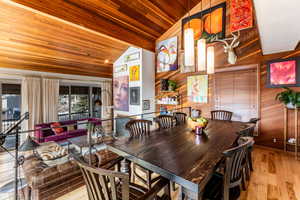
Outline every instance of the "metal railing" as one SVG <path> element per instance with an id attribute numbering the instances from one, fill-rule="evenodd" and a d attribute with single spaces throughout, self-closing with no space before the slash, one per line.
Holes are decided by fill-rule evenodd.
<path id="1" fill-rule="evenodd" d="M 94 117 L 100 118 L 101 116 L 102 115 L 98 112 L 94 111 L 93 114 L 93 116 L 90 115 L 90 112 L 80 112 L 74 113 L 68 114 L 70 113 L 64 114 L 59 114 L 58 117 L 58 121 L 76 120 L 85 119 L 85 118 Z"/>

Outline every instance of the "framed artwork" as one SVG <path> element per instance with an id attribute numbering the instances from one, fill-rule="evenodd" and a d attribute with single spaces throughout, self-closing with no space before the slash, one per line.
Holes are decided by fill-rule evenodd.
<path id="1" fill-rule="evenodd" d="M 300 66 L 300 57 L 296 57 L 292 58 L 284 59 L 279 59 L 273 60 L 268 62 L 267 67 L 267 87 L 281 87 L 285 86 L 288 87 L 299 86 L 300 84 L 300 80 L 299 82 L 300 76 L 300 71 L 299 71 L 297 66 Z"/>
<path id="2" fill-rule="evenodd" d="M 187 93 L 188 99 L 190 102 L 199 103 L 208 103 L 208 75 L 197 75 L 195 76 L 189 76 L 187 79 Z"/>
<path id="3" fill-rule="evenodd" d="M 140 105 L 140 87 L 130 87 L 130 105 Z"/>
<path id="4" fill-rule="evenodd" d="M 177 53 L 178 50 L 177 43 L 178 45 L 177 36 L 176 36 L 160 42 L 159 42 L 156 48 L 157 56 L 157 72 L 160 72 L 173 71 L 178 69 L 178 58 Z"/>
<path id="5" fill-rule="evenodd" d="M 133 65 L 135 66 L 130 66 L 129 69 L 129 80 L 132 81 L 139 81 L 140 79 L 140 66 L 138 65 Z"/>
<path id="6" fill-rule="evenodd" d="M 127 70 L 127 64 L 123 64 L 125 65 L 114 66 L 114 73 L 120 73 L 128 71 Z"/>
<path id="7" fill-rule="evenodd" d="M 194 37 L 195 41 L 199 40 L 200 39 L 206 39 L 209 43 L 214 41 L 217 35 L 219 39 L 223 39 L 225 37 L 226 25 L 226 2 L 225 2 L 218 5 L 200 12 L 190 16 L 183 19 L 182 20 L 182 40 L 183 42 L 184 34 L 184 30 L 190 27 L 194 30 Z M 197 44 L 197 42 L 194 43 Z M 183 44 L 182 47 L 184 46 Z"/>
<path id="8" fill-rule="evenodd" d="M 233 32 L 253 27 L 253 7 L 252 0 L 231 0 L 230 3 L 230 31 Z"/>
<path id="9" fill-rule="evenodd" d="M 140 52 L 135 52 L 133 53 L 132 53 L 126 56 L 125 58 L 125 62 L 134 61 L 141 59 L 140 58 Z"/>
<path id="10" fill-rule="evenodd" d="M 128 97 L 129 79 L 128 75 L 124 75 L 126 76 L 117 76 L 113 78 L 113 98 L 114 108 L 115 110 L 124 111 L 129 111 Z"/>
<path id="11" fill-rule="evenodd" d="M 143 110 L 150 110 L 150 100 L 143 100 Z"/>

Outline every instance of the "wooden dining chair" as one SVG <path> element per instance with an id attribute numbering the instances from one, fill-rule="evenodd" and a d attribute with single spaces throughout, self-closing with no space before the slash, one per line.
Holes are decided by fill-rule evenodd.
<path id="1" fill-rule="evenodd" d="M 186 120 L 187 114 L 182 112 L 174 112 L 173 115 L 175 117 L 176 121 L 176 125 L 185 124 L 186 122 Z"/>
<path id="2" fill-rule="evenodd" d="M 150 126 L 152 125 L 152 121 L 146 120 L 136 119 L 138 120 L 132 120 L 126 123 L 125 128 L 129 131 L 130 137 L 139 137 L 146 136 L 150 135 Z M 133 181 L 138 180 L 145 184 L 149 189 L 152 188 L 153 183 L 154 183 L 160 178 L 158 177 L 153 177 L 154 173 L 150 171 L 135 163 L 133 163 L 132 167 Z M 139 173 L 143 173 L 143 175 L 139 175 Z"/>
<path id="3" fill-rule="evenodd" d="M 216 120 L 218 120 L 231 121 L 231 120 L 233 113 L 229 111 L 221 110 L 213 110 L 215 111 L 211 111 L 211 119 Z"/>
<path id="4" fill-rule="evenodd" d="M 148 200 L 159 199 L 157 200 L 166 199 L 170 199 L 169 185 L 169 181 L 167 179 L 161 178 L 158 181 L 154 186 L 152 190 L 148 190 L 148 189 L 136 184 L 130 182 L 129 175 L 126 173 L 89 166 L 86 162 L 76 156 L 72 156 L 80 168 L 86 185 L 89 200 L 144 200 Z M 165 188 L 165 192 L 161 198 L 156 194 Z"/>
<path id="5" fill-rule="evenodd" d="M 243 168 L 242 162 L 246 156 L 248 146 L 251 144 L 252 140 L 248 138 L 244 138 L 239 146 L 229 149 L 223 152 L 225 159 L 225 163 L 224 174 L 219 173 L 215 172 L 210 180 L 205 187 L 203 199 L 218 200 L 222 199 L 223 200 L 231 200 L 238 199 L 240 195 L 240 188 L 242 184 L 242 180 Z"/>
<path id="6" fill-rule="evenodd" d="M 176 124 L 176 118 L 174 116 L 168 115 L 161 115 L 157 116 L 154 120 L 156 123 L 157 121 L 160 130 L 163 129 L 171 128 L 175 126 Z"/>

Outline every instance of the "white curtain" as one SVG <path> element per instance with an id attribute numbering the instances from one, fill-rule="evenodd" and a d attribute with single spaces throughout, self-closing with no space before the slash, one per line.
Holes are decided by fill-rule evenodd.
<path id="1" fill-rule="evenodd" d="M 105 82 L 101 82 L 101 99 L 102 103 L 101 116 L 102 119 L 108 119 L 112 117 L 112 82 L 110 81 L 103 81 Z M 103 124 L 102 125 L 106 133 L 107 133 L 111 132 L 112 126 L 112 122 L 110 121 L 105 121 L 101 123 Z"/>
<path id="2" fill-rule="evenodd" d="M 42 109 L 41 102 L 42 104 L 41 95 L 41 80 L 40 78 L 32 77 L 24 77 L 22 81 L 22 86 L 21 90 L 22 98 L 22 106 L 21 104 L 22 113 L 29 112 L 29 120 L 26 120 L 22 125 L 23 130 L 30 130 L 34 129 L 34 125 L 42 122 Z M 25 137 L 25 134 L 22 135 L 22 141 Z"/>
<path id="3" fill-rule="evenodd" d="M 42 98 L 43 122 L 46 123 L 51 122 L 58 121 L 58 109 L 59 89 L 59 80 L 55 79 L 51 79 L 43 78 L 42 83 Z"/>

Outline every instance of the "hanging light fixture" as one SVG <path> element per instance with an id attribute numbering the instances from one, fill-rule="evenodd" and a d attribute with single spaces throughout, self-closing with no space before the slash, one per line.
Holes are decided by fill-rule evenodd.
<path id="1" fill-rule="evenodd" d="M 194 35 L 194 31 L 190 26 L 190 5 L 189 7 L 190 1 L 188 1 L 188 13 L 189 17 L 188 28 L 184 30 L 184 62 L 185 66 L 194 66 L 195 58 L 195 50 Z"/>
<path id="2" fill-rule="evenodd" d="M 200 38 L 197 42 L 197 67 L 198 71 L 205 71 L 206 69 L 206 41 L 205 39 L 201 39 L 201 35 Z M 204 1 L 201 1 L 201 13 L 202 11 L 202 2 Z M 203 23 L 201 19 L 201 26 L 203 26 Z M 201 17 L 202 19 L 202 14 Z"/>
<path id="3" fill-rule="evenodd" d="M 214 46 L 209 46 L 207 49 L 207 74 L 214 74 L 215 72 L 214 67 L 215 69 L 214 62 L 215 64 L 214 56 L 215 58 L 214 53 Z M 211 31 L 211 21 L 212 23 L 211 14 L 211 0 L 210 1 L 210 33 Z"/>

